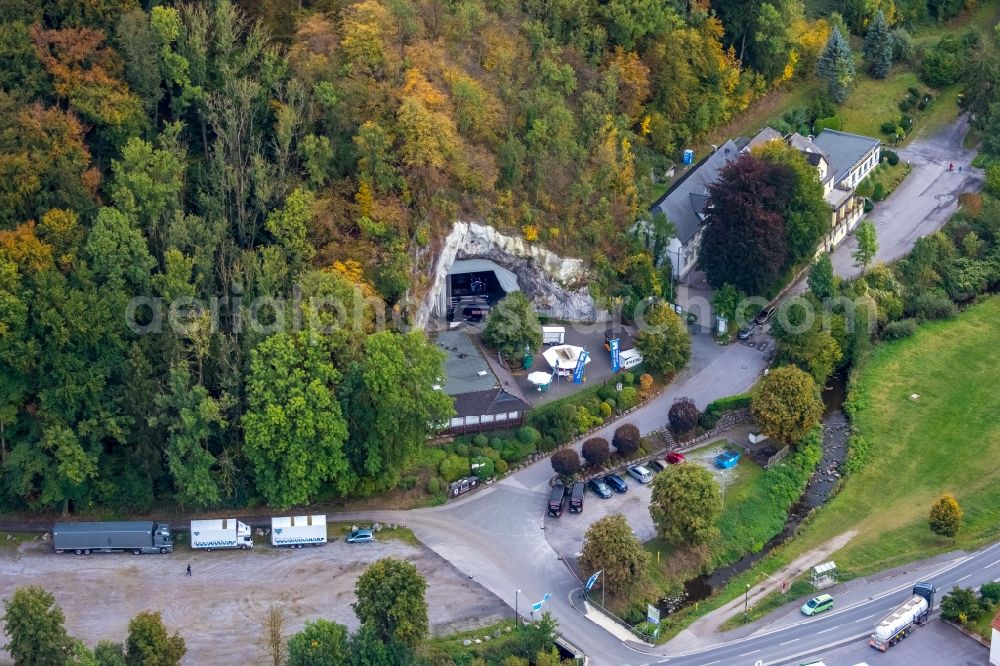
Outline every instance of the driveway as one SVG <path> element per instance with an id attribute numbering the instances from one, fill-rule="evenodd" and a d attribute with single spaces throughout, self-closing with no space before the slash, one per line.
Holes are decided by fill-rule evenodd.
<path id="1" fill-rule="evenodd" d="M 918 238 L 933 233 L 942 227 L 957 210 L 959 195 L 980 190 L 985 182 L 984 172 L 969 165 L 977 153 L 963 148 L 963 139 L 969 128 L 967 116 L 963 115 L 957 122 L 929 136 L 918 136 L 905 148 L 897 151 L 901 159 L 910 162 L 912 170 L 895 191 L 866 217 L 875 224 L 879 246 L 875 261 L 888 263 L 899 259 L 910 251 Z M 857 250 L 857 243 L 853 233 L 830 255 L 836 274 L 841 277 L 855 277 L 859 272 L 852 255 Z M 804 279 L 789 292 L 794 294 L 803 292 L 808 287 Z M 954 164 L 954 170 L 949 171 L 949 164 Z"/>

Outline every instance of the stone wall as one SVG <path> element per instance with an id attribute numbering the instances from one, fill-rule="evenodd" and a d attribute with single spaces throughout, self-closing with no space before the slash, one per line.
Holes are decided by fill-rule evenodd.
<path id="1" fill-rule="evenodd" d="M 474 222 L 456 222 L 436 258 L 430 278 L 430 287 L 421 302 L 414 321 L 418 327 L 426 328 L 433 318 L 445 318 L 447 307 L 447 274 L 455 260 L 478 258 L 488 259 L 516 274 L 521 290 L 531 299 L 540 314 L 563 320 L 593 322 L 609 318 L 609 314 L 596 305 L 587 285 L 588 269 L 582 259 L 564 258 L 536 244 L 530 243 L 521 238 L 502 234 L 492 227 Z"/>

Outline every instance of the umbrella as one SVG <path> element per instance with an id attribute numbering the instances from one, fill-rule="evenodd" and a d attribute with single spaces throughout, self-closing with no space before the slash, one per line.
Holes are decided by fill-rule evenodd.
<path id="1" fill-rule="evenodd" d="M 531 373 L 527 377 L 527 381 L 534 385 L 543 385 L 551 383 L 552 375 L 548 372 L 536 371 Z"/>

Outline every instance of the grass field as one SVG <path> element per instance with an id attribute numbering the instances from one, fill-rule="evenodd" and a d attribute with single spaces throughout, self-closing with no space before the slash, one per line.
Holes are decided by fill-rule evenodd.
<path id="1" fill-rule="evenodd" d="M 858 409 L 854 419 L 855 429 L 876 444 L 875 461 L 848 480 L 840 494 L 821 510 L 812 524 L 796 540 L 794 550 L 801 552 L 850 528 L 859 530 L 859 535 L 835 557 L 841 571 L 849 575 L 860 575 L 898 565 L 903 562 L 955 548 L 973 548 L 1000 536 L 1000 468 L 994 463 L 1000 456 L 1000 390 L 1000 366 L 993 351 L 1000 314 L 1000 297 L 994 297 L 965 311 L 956 320 L 924 324 L 913 338 L 877 347 L 866 367 L 861 370 L 854 387 Z M 965 527 L 954 542 L 931 534 L 925 518 L 932 502 L 943 492 L 953 492 L 965 512 Z"/>

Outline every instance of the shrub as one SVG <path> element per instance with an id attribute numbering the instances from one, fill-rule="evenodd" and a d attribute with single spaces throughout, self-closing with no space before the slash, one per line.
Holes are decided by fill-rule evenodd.
<path id="1" fill-rule="evenodd" d="M 987 603 L 991 605 L 994 605 L 1000 602 L 1000 583 L 996 582 L 986 582 L 980 588 L 980 598 Z"/>
<path id="2" fill-rule="evenodd" d="M 894 151 L 888 150 L 884 152 L 886 160 L 890 166 L 894 166 L 898 165 L 900 159 L 898 154 Z"/>
<path id="3" fill-rule="evenodd" d="M 644 395 L 648 395 L 652 390 L 654 381 L 652 375 L 647 373 L 643 373 L 639 379 L 639 386 L 640 392 Z"/>
<path id="4" fill-rule="evenodd" d="M 635 382 L 635 378 L 634 373 L 630 372 L 626 372 L 622 374 L 622 384 L 625 386 L 632 386 Z"/>
<path id="5" fill-rule="evenodd" d="M 495 465 L 493 460 L 485 456 L 471 459 L 470 463 L 476 466 L 472 471 L 480 480 L 484 481 L 494 476 L 495 474 Z"/>
<path id="6" fill-rule="evenodd" d="M 540 434 L 537 429 L 530 426 L 523 426 L 516 432 L 516 437 L 519 442 L 525 444 L 536 445 L 540 438 Z"/>
<path id="7" fill-rule="evenodd" d="M 619 396 L 619 406 L 621 410 L 628 410 L 636 406 L 639 401 L 639 396 L 637 391 L 633 385 L 624 387 Z"/>
<path id="8" fill-rule="evenodd" d="M 983 610 L 971 588 L 960 588 L 956 586 L 941 599 L 941 616 L 946 619 L 962 623 L 973 622 L 981 616 Z"/>
<path id="9" fill-rule="evenodd" d="M 871 199 L 865 198 L 864 201 L 864 207 L 863 209 L 865 213 L 871 212 L 874 208 L 874 204 Z"/>
<path id="10" fill-rule="evenodd" d="M 884 185 L 880 182 L 876 182 L 874 186 L 872 198 L 876 202 L 884 200 L 886 196 L 885 189 Z"/>
<path id="11" fill-rule="evenodd" d="M 505 440 L 500 437 L 494 437 L 490 439 L 489 445 L 491 448 L 499 450 L 505 445 Z"/>
<path id="12" fill-rule="evenodd" d="M 901 111 L 906 112 L 913 108 L 914 104 L 911 98 L 907 98 L 899 102 L 898 106 Z"/>
<path id="13" fill-rule="evenodd" d="M 842 129 L 842 122 L 840 116 L 835 114 L 831 116 L 817 119 L 814 124 L 814 131 L 817 135 L 825 129 L 840 130 Z"/>
<path id="14" fill-rule="evenodd" d="M 706 411 L 712 411 L 720 413 L 746 408 L 750 406 L 752 395 L 744 393 L 718 399 L 712 402 L 706 407 Z"/>
<path id="15" fill-rule="evenodd" d="M 694 401 L 689 398 L 682 397 L 675 400 L 668 412 L 668 420 L 673 431 L 678 434 L 683 434 L 689 432 L 697 425 L 700 413 Z"/>
<path id="16" fill-rule="evenodd" d="M 607 402 L 605 401 L 600 403 L 600 411 L 602 418 L 607 418 L 611 416 L 613 412 L 612 406 Z"/>
<path id="17" fill-rule="evenodd" d="M 611 454 L 608 441 L 602 438 L 592 438 L 585 441 L 582 447 L 582 454 L 584 459 L 591 465 L 597 467 L 603 466 L 610 458 Z"/>
<path id="18" fill-rule="evenodd" d="M 483 455 L 483 450 L 479 445 L 469 447 L 469 457 L 478 457 Z"/>
<path id="19" fill-rule="evenodd" d="M 890 121 L 882 123 L 881 127 L 881 131 L 886 134 L 890 135 L 894 135 L 897 125 L 895 121 Z"/>
<path id="20" fill-rule="evenodd" d="M 613 384 L 606 384 L 597 389 L 597 396 L 602 400 L 607 401 L 615 396 L 616 392 L 615 388 Z"/>
<path id="21" fill-rule="evenodd" d="M 469 458 L 454 456 L 450 456 L 442 460 L 439 466 L 439 472 L 446 482 L 453 482 L 469 474 L 470 468 Z"/>
<path id="22" fill-rule="evenodd" d="M 467 457 L 469 454 L 469 445 L 464 443 L 456 443 L 451 449 L 448 453 L 453 453 L 459 456 L 463 457 Z"/>
<path id="23" fill-rule="evenodd" d="M 489 441 L 487 437 L 483 434 L 478 434 L 474 436 L 472 441 L 474 445 L 481 448 L 488 445 Z"/>
<path id="24" fill-rule="evenodd" d="M 956 313 L 956 307 L 954 303 L 944 295 L 939 292 L 924 292 L 917 295 L 912 301 L 908 310 L 916 317 L 922 320 L 943 319 L 953 317 Z"/>
<path id="25" fill-rule="evenodd" d="M 519 462 L 523 457 L 520 450 L 514 445 L 506 445 L 500 452 L 502 461 L 509 463 Z"/>
<path id="26" fill-rule="evenodd" d="M 442 490 L 441 481 L 436 477 L 431 477 L 427 482 L 427 492 L 433 495 L 438 493 Z"/>
<path id="27" fill-rule="evenodd" d="M 634 454 L 638 450 L 640 442 L 640 434 L 638 428 L 632 424 L 628 423 L 620 426 L 615 430 L 611 444 L 620 455 L 627 458 Z"/>
<path id="28" fill-rule="evenodd" d="M 909 318 L 901 320 L 890 322 L 885 327 L 882 333 L 882 338 L 886 340 L 891 340 L 900 339 L 912 336 L 916 332 L 917 324 L 915 319 Z"/>
<path id="29" fill-rule="evenodd" d="M 404 490 L 411 490 L 415 488 L 419 480 L 417 476 L 414 476 L 406 476 L 400 479 L 399 487 Z"/>
<path id="30" fill-rule="evenodd" d="M 561 476 L 566 477 L 572 476 L 580 471 L 581 467 L 580 457 L 574 449 L 570 448 L 566 448 L 556 452 L 550 459 L 551 464 L 554 471 Z"/>
<path id="31" fill-rule="evenodd" d="M 610 397 L 605 400 L 605 404 L 609 405 L 610 408 L 614 411 L 617 406 L 617 402 L 615 398 L 611 397 Z"/>
<path id="32" fill-rule="evenodd" d="M 501 459 L 500 452 L 495 448 L 491 447 L 487 447 L 483 449 L 482 455 L 494 461 L 494 462 Z M 504 441 L 495 438 L 494 442 L 496 442 L 502 446 Z"/>
<path id="33" fill-rule="evenodd" d="M 577 411 L 574 405 L 566 403 L 554 405 L 550 408 L 543 408 L 532 410 L 528 415 L 530 425 L 538 429 L 542 437 L 539 449 L 549 451 L 559 444 L 569 441 L 577 432 Z"/>
<path id="34" fill-rule="evenodd" d="M 509 467 L 507 462 L 502 459 L 494 462 L 494 466 L 495 472 L 498 477 L 505 475 L 508 471 Z"/>

